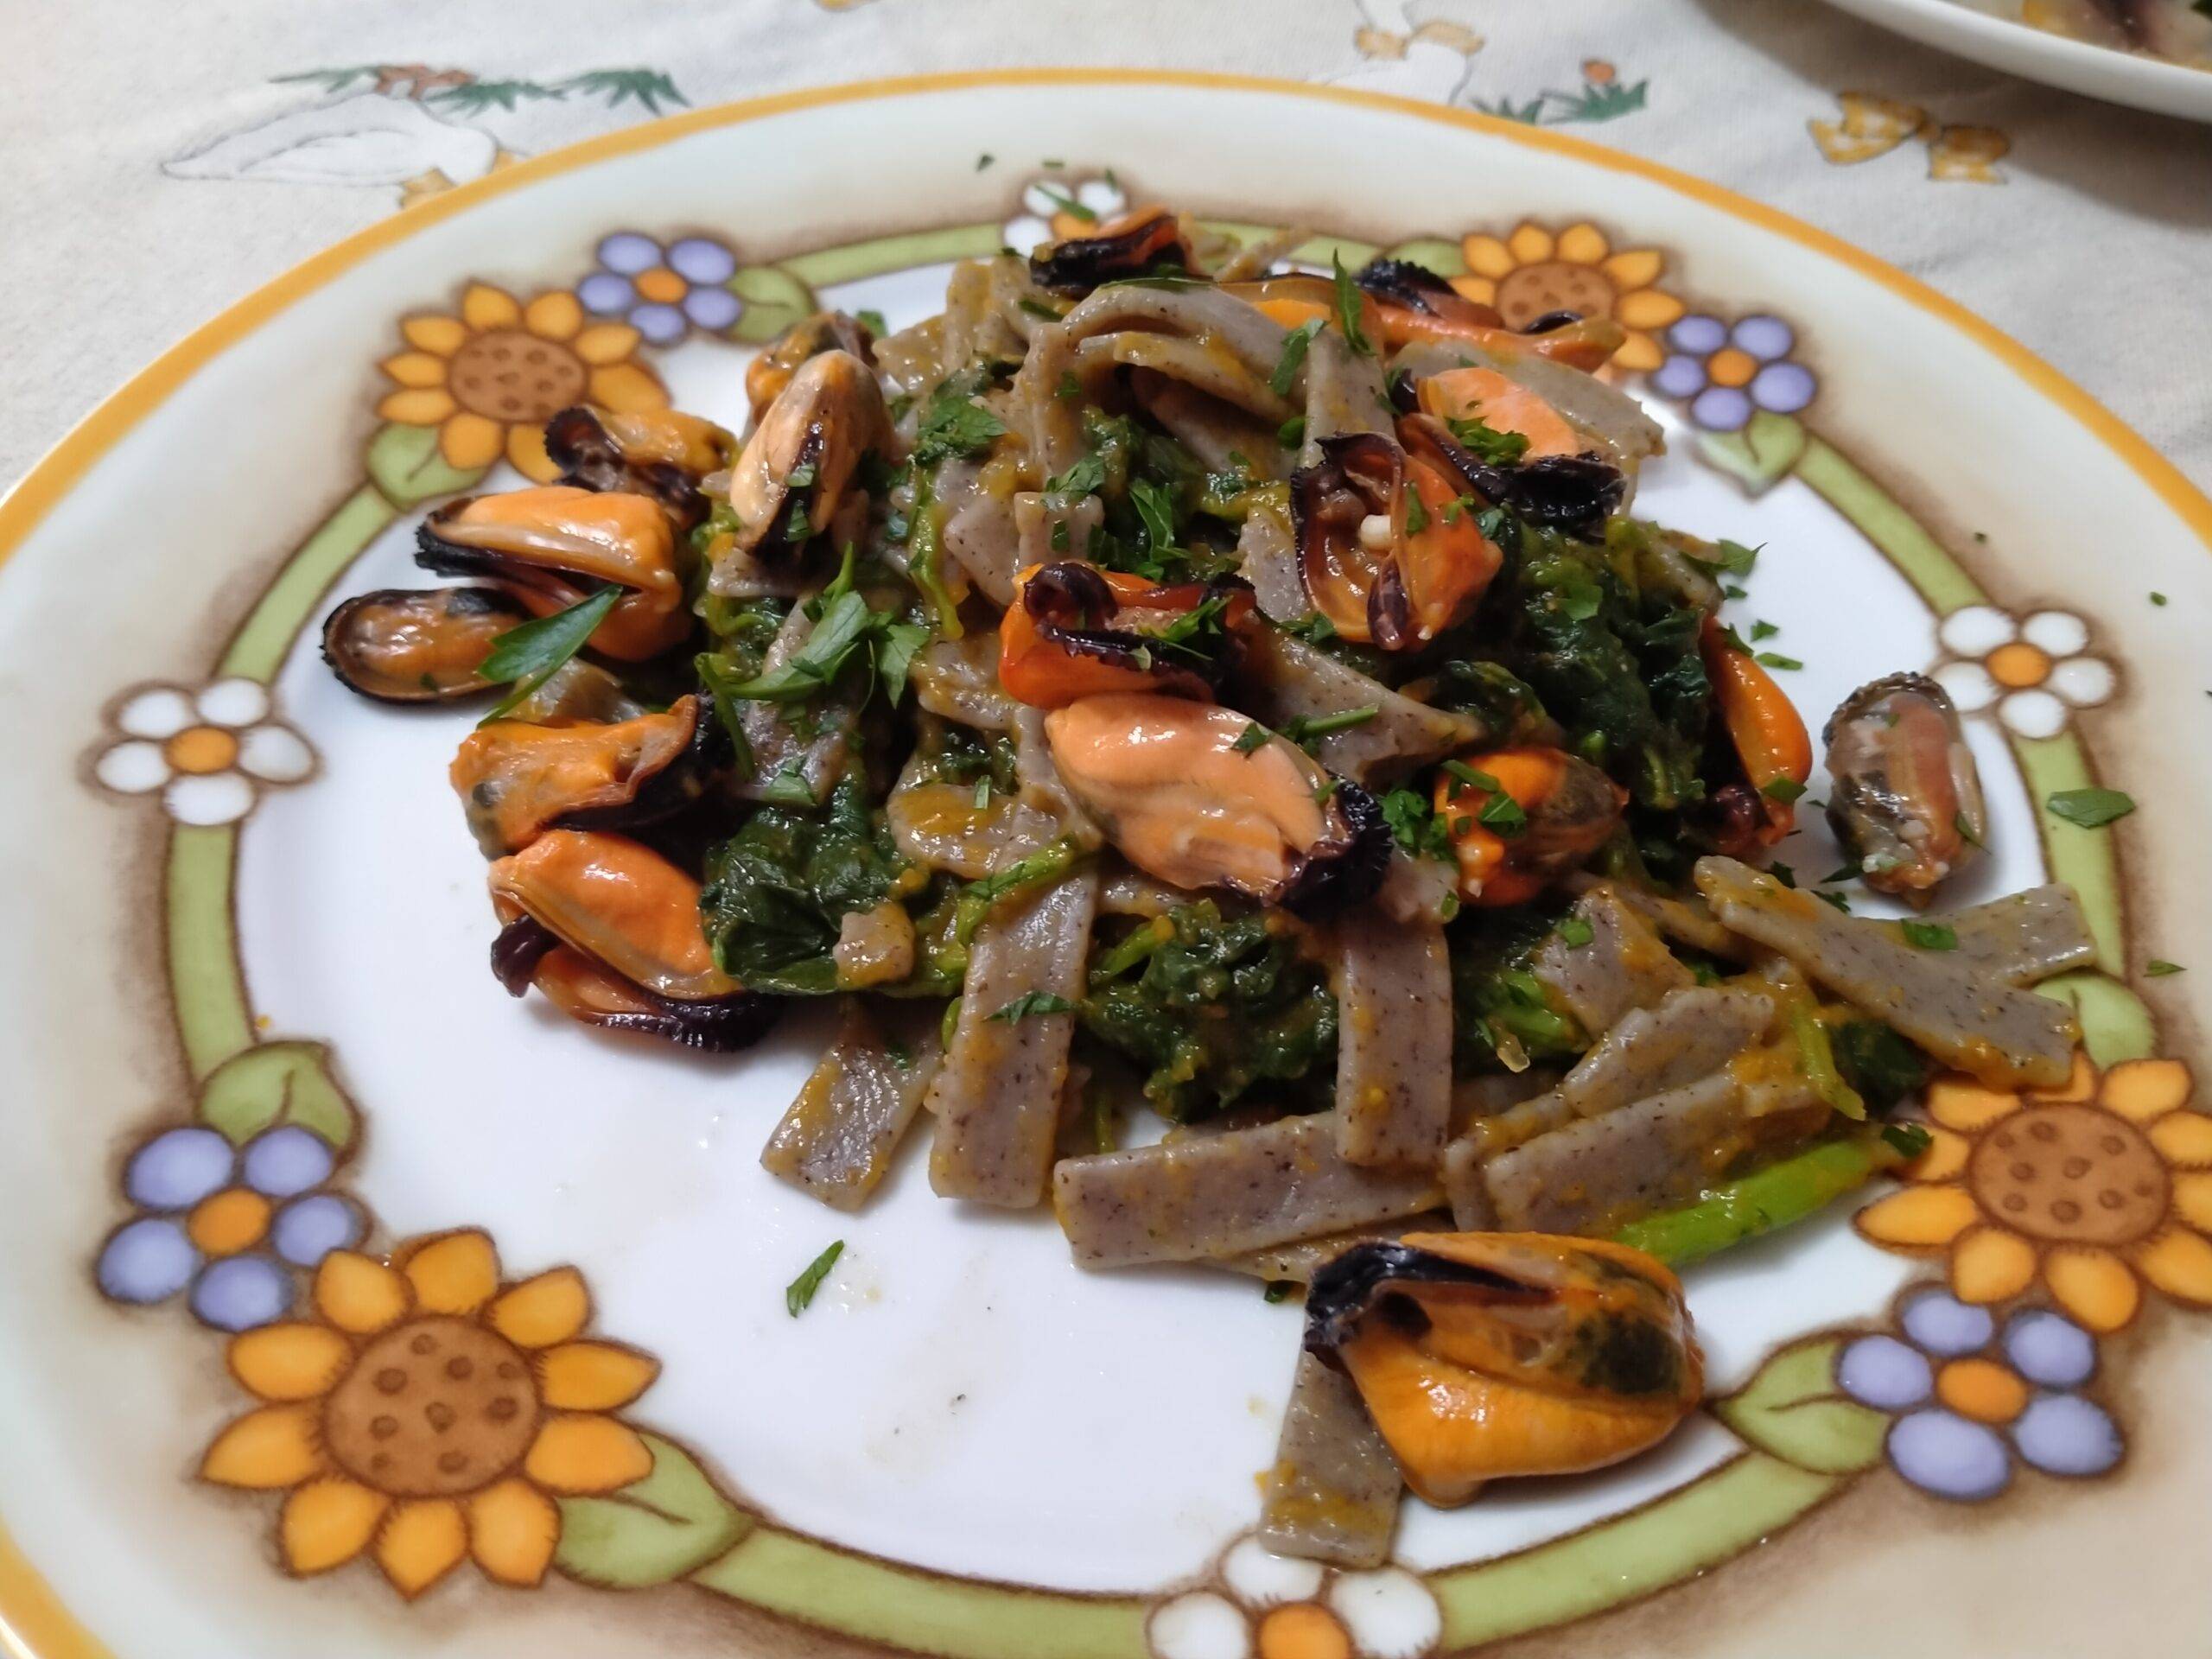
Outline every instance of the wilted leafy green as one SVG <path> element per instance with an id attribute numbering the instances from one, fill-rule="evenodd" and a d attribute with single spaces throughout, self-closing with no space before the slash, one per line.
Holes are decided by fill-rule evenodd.
<path id="1" fill-rule="evenodd" d="M 812 810 L 772 805 L 761 808 L 739 833 L 709 852 L 701 899 L 702 924 L 719 966 L 749 989 L 786 995 L 826 995 L 838 988 L 832 953 L 844 915 L 873 908 L 890 896 L 903 866 L 887 830 L 869 810 L 856 782 L 849 777 L 838 785 L 825 806 Z"/>
<path id="2" fill-rule="evenodd" d="M 1084 1033 L 1132 1059 L 1147 1072 L 1142 1091 L 1157 1110 L 1177 1122 L 1203 1118 L 1263 1083 L 1293 1085 L 1330 1078 L 1338 1032 L 1338 1007 L 1319 968 L 1299 958 L 1290 935 L 1262 913 L 1226 915 L 1213 900 L 1201 900 L 1144 923 L 1122 939 L 1096 946 L 1090 988 L 1078 1011 Z"/>

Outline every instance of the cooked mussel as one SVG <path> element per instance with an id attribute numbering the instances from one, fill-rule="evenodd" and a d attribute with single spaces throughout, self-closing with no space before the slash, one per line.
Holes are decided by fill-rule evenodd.
<path id="1" fill-rule="evenodd" d="M 634 828 L 660 821 L 696 801 L 703 792 L 721 729 L 695 696 L 686 696 L 666 710 L 610 723 L 545 725 L 505 719 L 478 728 L 464 740 L 449 768 L 449 779 L 461 800 L 471 831 L 488 858 L 518 852 L 549 828 L 591 829 Z"/>
<path id="2" fill-rule="evenodd" d="M 1606 842 L 1621 821 L 1629 794 L 1596 766 L 1554 747 L 1524 746 L 1473 754 L 1438 772 L 1433 794 L 1434 810 L 1450 836 L 1462 899 L 1494 907 L 1527 903 L 1549 885 L 1582 866 Z"/>
<path id="3" fill-rule="evenodd" d="M 1129 862 L 1160 880 L 1186 890 L 1223 888 L 1311 916 L 1363 900 L 1378 887 L 1393 841 L 1375 800 L 1355 785 L 1330 776 L 1298 747 L 1230 709 L 1159 694 L 1114 694 L 1088 697 L 1052 711 L 1044 721 L 1052 759 L 1064 783 Z"/>
<path id="4" fill-rule="evenodd" d="M 632 696 L 620 680 L 601 665 L 574 656 L 528 693 L 508 711 L 508 719 L 540 725 L 558 726 L 590 722 L 612 723 L 631 720 L 649 712 L 647 706 Z"/>
<path id="5" fill-rule="evenodd" d="M 1745 857 L 1786 837 L 1796 826 L 1795 804 L 1811 772 L 1812 757 L 1809 734 L 1785 692 L 1749 651 L 1712 616 L 1700 625 L 1700 654 L 1713 692 L 1725 750 L 1735 775 L 1711 780 L 1707 799 L 1689 816 L 1689 827 L 1705 844 L 1729 856 Z"/>
<path id="6" fill-rule="evenodd" d="M 499 590 L 480 586 L 420 590 L 380 589 L 349 598 L 331 613 L 323 630 L 322 654 L 336 677 L 353 690 L 375 700 L 395 702 L 439 702 L 469 696 L 490 689 L 477 671 L 499 636 L 529 620 L 530 613 L 518 600 Z"/>
<path id="7" fill-rule="evenodd" d="M 1396 651 L 1414 649 L 1430 641 L 1469 614 L 1501 563 L 1502 555 L 1483 533 L 1469 507 L 1447 432 L 1436 422 L 1412 416 L 1400 425 L 1405 445 L 1373 432 L 1322 439 L 1319 461 L 1292 475 L 1291 492 L 1300 572 L 1310 600 L 1344 638 Z"/>
<path id="8" fill-rule="evenodd" d="M 830 311 L 814 314 L 795 323 L 747 366 L 746 388 L 753 418 L 758 423 L 804 364 L 823 353 L 834 350 L 847 353 L 871 369 L 875 366 L 873 333 L 866 325 L 844 312 Z"/>
<path id="9" fill-rule="evenodd" d="M 1857 689 L 1832 715 L 1823 732 L 1827 766 L 1834 781 L 1827 815 L 1838 838 L 1859 862 L 1866 885 L 1923 906 L 1940 883 L 1975 858 L 1986 842 L 1989 825 L 1976 767 L 1955 706 L 1938 683 L 1917 673 L 1899 673 Z"/>
<path id="10" fill-rule="evenodd" d="M 747 992 L 716 966 L 699 920 L 699 883 L 636 840 L 606 833 L 554 829 L 492 866 L 488 885 L 502 930 L 491 949 L 493 972 L 517 997 L 533 984 L 566 1013 L 586 1023 L 657 1035 L 686 1046 L 725 1052 L 747 1045 L 765 1032 L 777 1011 L 776 1000 Z"/>
<path id="11" fill-rule="evenodd" d="M 728 499 L 737 522 L 731 536 L 731 550 L 766 560 L 796 554 L 834 519 L 861 455 L 879 442 L 888 424 L 880 385 L 873 371 L 859 357 L 835 348 L 806 358 L 763 414 L 732 469 Z"/>
<path id="12" fill-rule="evenodd" d="M 536 615 L 549 615 L 574 606 L 610 584 L 627 590 L 588 641 L 593 649 L 620 660 L 644 661 L 680 643 L 691 631 L 670 520 L 658 502 L 646 496 L 556 485 L 457 500 L 433 513 L 418 531 L 416 563 L 438 574 L 482 577 L 495 582 Z"/>
<path id="13" fill-rule="evenodd" d="M 1208 582 L 1158 586 L 1135 574 L 1104 570 L 1079 560 L 1065 560 L 1032 568 L 1018 575 L 1016 599 L 1001 620 L 999 680 L 1007 693 L 1037 708 L 1058 708 L 1083 697 L 1116 692 L 1153 692 L 1210 700 L 1238 661 L 1243 642 L 1258 625 L 1252 588 L 1239 577 L 1221 577 Z"/>
<path id="14" fill-rule="evenodd" d="M 1496 307 L 1465 297 L 1440 276 L 1409 261 L 1378 257 L 1353 275 L 1353 282 L 1381 307 L 1382 339 L 1391 348 L 1412 343 L 1467 344 L 1497 354 L 1538 356 L 1592 372 L 1611 359 L 1626 339 L 1622 325 L 1606 317 L 1560 317 L 1548 329 L 1522 331 Z"/>
<path id="15" fill-rule="evenodd" d="M 1413 1491 L 1440 1507 L 1464 1503 L 1491 1478 L 1582 1472 L 1630 1458 L 1663 1440 L 1699 1405 L 1703 1363 L 1679 1281 L 1651 1255 L 1614 1243 L 1536 1234 L 1411 1233 L 1395 1242 L 1357 1244 L 1315 1272 L 1307 1297 L 1306 1349 L 1349 1376 Z"/>
<path id="16" fill-rule="evenodd" d="M 546 425 L 545 440 L 549 457 L 563 469 L 562 482 L 598 492 L 620 492 L 646 496 L 661 502 L 679 533 L 687 532 L 704 519 L 710 506 L 699 481 L 728 466 L 736 447 L 728 430 L 697 416 L 669 410 L 608 414 L 580 404 L 557 413 Z"/>
<path id="17" fill-rule="evenodd" d="M 1109 281 L 1166 273 L 1180 275 L 1190 271 L 1195 261 L 1175 215 L 1162 207 L 1136 209 L 1098 227 L 1094 234 L 1040 247 L 1030 256 L 1031 277 L 1039 286 L 1065 295 L 1081 296 Z"/>

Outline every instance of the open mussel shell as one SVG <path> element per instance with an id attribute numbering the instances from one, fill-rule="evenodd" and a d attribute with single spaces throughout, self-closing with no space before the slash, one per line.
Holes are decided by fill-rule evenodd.
<path id="1" fill-rule="evenodd" d="M 701 925 L 698 881 L 643 843 L 613 833 L 556 829 L 543 832 L 521 851 L 499 859 L 490 868 L 488 885 L 502 931 L 491 953 L 493 973 L 517 996 L 533 985 L 564 1012 L 588 1024 L 645 1032 L 694 1047 L 733 1048 L 755 1039 L 773 1018 L 772 1000 L 748 992 L 718 967 Z"/>
<path id="2" fill-rule="evenodd" d="M 1917 673 L 1899 673 L 1859 687 L 1832 715 L 1823 732 L 1827 766 L 1834 780 L 1827 816 L 1840 841 L 1858 861 L 1867 886 L 1924 905 L 1943 880 L 1979 856 L 1989 834 L 1987 815 L 1974 761 L 1955 705 L 1938 683 Z"/>
<path id="3" fill-rule="evenodd" d="M 795 556 L 835 520 L 862 454 L 880 443 L 890 423 L 874 368 L 852 352 L 829 348 L 804 358 L 765 409 L 731 470 L 728 500 L 737 522 L 730 540 L 734 550 L 770 562 Z"/>
<path id="4" fill-rule="evenodd" d="M 715 998 L 686 1001 L 662 997 L 618 976 L 563 942 L 550 930 L 526 914 L 506 925 L 494 939 L 491 953 L 493 972 L 512 995 L 520 997 L 534 986 L 568 1016 L 596 1027 L 651 1036 L 702 1052 L 731 1053 L 755 1044 L 774 1024 L 784 1006 L 779 999 L 741 991 Z"/>
<path id="5" fill-rule="evenodd" d="M 562 469 L 562 482 L 596 492 L 617 492 L 645 495 L 661 503 L 678 533 L 687 533 L 707 518 L 710 505 L 698 480 L 728 463 L 716 439 L 718 429 L 689 416 L 663 416 L 649 428 L 637 423 L 645 417 L 604 419 L 595 410 L 578 404 L 558 412 L 545 426 L 545 444 L 549 457 Z M 698 432 L 662 426 L 677 418 L 703 429 Z"/>
<path id="6" fill-rule="evenodd" d="M 594 650 L 622 661 L 643 662 L 681 643 L 693 629 L 677 565 L 673 525 L 657 499 L 626 491 L 593 491 L 558 484 L 456 499 L 433 512 L 417 531 L 416 563 L 439 575 L 474 577 L 496 582 L 538 615 L 565 610 L 609 584 L 626 591 L 589 641 Z"/>
<path id="7" fill-rule="evenodd" d="M 876 366 L 874 334 L 867 325 L 842 311 L 825 311 L 799 320 L 747 365 L 745 379 L 749 406 L 756 422 L 789 384 L 798 368 L 811 358 L 830 349 L 848 353 L 872 369 Z"/>
<path id="8" fill-rule="evenodd" d="M 1413 1490 L 1432 1503 L 1462 1503 L 1491 1478 L 1579 1472 L 1621 1460 L 1663 1440 L 1700 1402 L 1703 1365 L 1678 1281 L 1651 1256 L 1610 1242 L 1531 1234 L 1417 1234 L 1354 1246 L 1315 1272 L 1307 1299 L 1306 1349 L 1350 1376 Z"/>
<path id="9" fill-rule="evenodd" d="M 1254 722 L 1236 710 L 1155 693 L 1089 696 L 1052 711 L 1046 719 L 1046 738 L 1062 781 L 1129 862 L 1161 881 L 1187 891 L 1220 889 L 1316 917 L 1363 901 L 1379 887 L 1394 842 L 1377 804 L 1356 785 L 1332 778 L 1298 747 L 1274 734 L 1253 743 Z"/>
<path id="10" fill-rule="evenodd" d="M 1096 234 L 1041 247 L 1030 256 L 1030 276 L 1038 286 L 1068 296 L 1081 296 L 1108 282 L 1162 274 L 1187 275 L 1192 264 L 1192 251 L 1180 230 L 1176 216 L 1164 209 L 1140 210 L 1100 227 Z"/>
<path id="11" fill-rule="evenodd" d="M 529 620 L 530 613 L 518 601 L 499 589 L 482 587 L 454 587 L 421 590 L 385 589 L 363 594 L 346 601 L 331 613 L 323 630 L 322 654 L 336 677 L 352 690 L 377 701 L 401 703 L 443 702 L 478 695 L 491 688 L 476 672 L 500 635 Z"/>

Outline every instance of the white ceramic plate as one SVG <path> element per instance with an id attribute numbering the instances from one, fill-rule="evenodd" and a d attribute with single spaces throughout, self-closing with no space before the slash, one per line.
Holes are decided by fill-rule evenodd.
<path id="1" fill-rule="evenodd" d="M 2078 41 L 1974 10 L 1953 0 L 1831 0 L 1855 15 L 1922 42 L 2020 77 L 2111 102 L 2201 122 L 2212 122 L 2212 72 Z"/>
<path id="2" fill-rule="evenodd" d="M 9 763 L 0 971 L 11 1130 L 0 1175 L 0 1625 L 35 1659 L 918 1651 L 968 1659 L 1416 1659 L 1592 1620 L 1575 1649 L 1761 1654 L 2199 1652 L 2207 1627 L 2200 1543 L 2212 1369 L 2186 1309 L 2212 1300 L 2212 1123 L 2186 1103 L 2212 906 L 2201 877 L 2212 505 L 2077 390 L 1982 322 L 1861 253 L 1727 193 L 1551 133 L 1374 97 L 1203 76 L 1060 73 L 967 77 L 799 94 L 665 120 L 518 167 L 411 209 L 278 281 L 149 367 L 0 505 L 0 728 Z M 1048 1217 L 980 1216 L 935 1200 L 912 1153 L 865 1213 L 836 1217 L 766 1177 L 754 1160 L 820 1037 L 802 1020 L 754 1052 L 712 1063 L 601 1038 L 504 995 L 486 973 L 483 878 L 442 775 L 467 715 L 369 707 L 330 681 L 314 642 L 340 595 L 409 580 L 412 525 L 452 493 L 513 484 L 544 399 L 663 400 L 734 421 L 746 353 L 816 302 L 883 309 L 894 326 L 937 308 L 949 262 L 1036 234 L 1034 181 L 1175 201 L 1218 222 L 1318 225 L 1352 261 L 1395 248 L 1517 311 L 1565 283 L 1630 327 L 1632 377 L 1671 434 L 1641 504 L 1685 530 L 1767 546 L 1735 618 L 1768 622 L 1812 723 L 1854 683 L 1901 667 L 1936 671 L 1967 708 L 1995 817 L 1994 858 L 1966 899 L 2056 875 L 2082 891 L 2101 960 L 2056 988 L 2080 1007 L 2091 1052 L 2073 1101 L 1942 1095 L 1943 1150 L 1918 1182 L 1718 1259 L 1689 1276 L 1715 1398 L 1662 1453 L 1594 1478 L 1523 1484 L 1448 1515 L 1410 1505 L 1393 1567 L 1334 1576 L 1270 1560 L 1246 1543 L 1300 1320 L 1249 1281 L 1191 1272 L 1083 1275 Z M 373 1392 L 427 1335 L 504 1378 L 512 1411 L 461 1387 L 466 1457 L 410 1484 L 375 1472 Z M 1996 1136 L 2060 1123 L 2101 1135 L 2096 1158 L 2049 1169 L 2038 1219 L 2012 1215 Z M 2133 791 L 2143 809 L 2108 830 L 2079 830 L 2044 803 L 2096 779 Z M 835 1237 L 847 1251 L 803 1319 L 785 1313 L 784 1286 Z M 1782 851 L 1808 877 L 1835 860 L 1812 828 Z"/>

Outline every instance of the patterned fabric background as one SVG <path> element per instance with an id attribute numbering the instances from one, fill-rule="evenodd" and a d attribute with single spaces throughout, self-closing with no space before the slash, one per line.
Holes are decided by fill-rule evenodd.
<path id="1" fill-rule="evenodd" d="M 382 0 L 372 5 L 305 8 L 280 0 L 115 0 L 108 5 L 0 10 L 7 236 L 0 240 L 0 346 L 22 393 L 0 408 L 0 480 L 11 481 L 98 398 L 188 328 L 308 254 L 422 195 L 527 155 L 671 111 L 799 86 L 881 75 L 991 66 L 1101 64 L 1201 68 L 1351 84 L 1563 127 L 1722 182 L 1810 219 L 1933 282 L 2083 383 L 2204 485 L 2212 485 L 2212 402 L 2175 365 L 2212 361 L 2212 315 L 2202 282 L 2212 238 L 2212 132 L 2093 102 L 1930 52 L 1808 0 L 747 0 L 691 9 L 650 0 Z"/>

